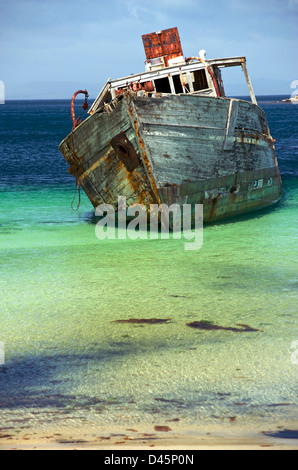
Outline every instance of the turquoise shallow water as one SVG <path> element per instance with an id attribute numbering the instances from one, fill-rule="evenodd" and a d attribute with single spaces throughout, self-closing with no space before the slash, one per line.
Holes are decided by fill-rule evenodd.
<path id="1" fill-rule="evenodd" d="M 197 251 L 184 251 L 184 240 L 113 240 L 101 241 L 96 238 L 90 203 L 84 195 L 79 212 L 72 212 L 70 206 L 75 186 L 56 147 L 69 130 L 69 108 L 66 102 L 9 103 L 1 108 L 0 246 L 1 324 L 0 339 L 5 345 L 5 364 L 0 366 L 0 428 L 45 430 L 74 427 L 81 430 L 102 428 L 109 425 L 126 426 L 169 424 L 174 428 L 201 430 L 215 428 L 228 433 L 236 433 L 237 425 L 254 430 L 262 428 L 292 427 L 297 419 L 297 365 L 293 360 L 291 344 L 298 339 L 297 322 L 297 199 L 297 106 L 278 104 L 274 98 L 260 106 L 266 110 L 272 134 L 277 140 L 277 150 L 284 183 L 284 198 L 275 208 L 229 222 L 205 227 L 203 248 Z M 260 331 L 241 332 L 226 330 L 196 330 L 186 325 L 194 321 L 208 321 L 223 327 L 241 328 L 236 324 L 246 324 Z M 118 319 L 170 319 L 166 324 L 118 323 Z"/>

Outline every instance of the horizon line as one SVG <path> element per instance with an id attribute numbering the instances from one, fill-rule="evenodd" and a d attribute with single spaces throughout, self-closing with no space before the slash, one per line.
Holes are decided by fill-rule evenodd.
<path id="1" fill-rule="evenodd" d="M 71 97 L 67 97 L 63 98 L 9 98 L 5 100 L 5 102 L 18 101 L 62 101 L 71 100 Z M 289 94 L 281 93 L 270 93 L 268 94 L 256 94 L 256 97 L 269 96 L 289 96 Z M 226 97 L 226 98 L 239 97 L 250 97 L 249 94 L 239 94 L 237 95 L 231 95 Z M 82 98 L 77 98 L 76 101 L 84 101 L 84 99 Z M 91 98 L 89 97 L 90 100 L 94 100 L 97 98 Z"/>

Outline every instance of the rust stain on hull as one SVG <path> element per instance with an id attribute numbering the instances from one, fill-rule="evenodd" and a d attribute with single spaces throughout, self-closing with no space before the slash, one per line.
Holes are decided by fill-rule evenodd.
<path id="1" fill-rule="evenodd" d="M 132 119 L 136 134 L 138 138 L 138 142 L 141 150 L 142 156 L 143 161 L 148 173 L 149 178 L 153 193 L 154 199 L 154 203 L 161 204 L 161 201 L 158 190 L 152 171 L 150 162 L 146 152 L 145 145 L 141 136 L 137 120 L 134 117 L 134 112 L 132 107 L 130 107 L 129 110 L 130 115 Z"/>

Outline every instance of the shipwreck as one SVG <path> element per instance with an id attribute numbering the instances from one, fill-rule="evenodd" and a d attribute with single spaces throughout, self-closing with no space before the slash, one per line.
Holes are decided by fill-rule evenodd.
<path id="1" fill-rule="evenodd" d="M 216 59 L 206 59 L 206 51 L 201 50 L 198 56 L 184 58 L 177 27 L 142 36 L 146 57 L 144 72 L 117 79 L 109 79 L 89 109 L 87 103 L 88 91 L 79 90 L 74 96 L 72 102 L 73 129 L 60 145 L 60 150 L 69 165 L 69 173 L 75 177 L 77 186 L 82 188 L 95 208 L 101 204 L 109 204 L 117 209 L 118 197 L 125 196 L 128 205 L 141 204 L 149 211 L 152 204 L 180 205 L 189 204 L 193 207 L 197 204 L 204 204 L 204 221 L 211 222 L 243 214 L 270 206 L 280 199 L 282 192 L 282 184 L 273 139 L 270 133 L 265 112 L 258 106 L 246 65 L 246 57 L 231 57 Z M 241 67 L 248 86 L 250 101 L 226 97 L 221 71 L 225 67 Z M 80 92 L 86 95 L 84 107 L 90 115 L 82 122 L 74 115 L 74 99 Z"/>

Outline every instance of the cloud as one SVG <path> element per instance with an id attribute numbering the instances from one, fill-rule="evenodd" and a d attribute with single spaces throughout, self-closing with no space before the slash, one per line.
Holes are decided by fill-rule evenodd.
<path id="1" fill-rule="evenodd" d="M 223 0 L 222 4 L 226 6 L 231 12 L 233 11 L 239 13 L 245 14 L 250 16 L 254 16 L 261 13 L 264 14 L 264 18 L 278 14 L 280 16 L 289 16 L 293 10 L 298 9 L 298 0 L 270 0 L 270 2 L 267 0 L 250 0 L 249 2 L 246 0 Z"/>
<path id="2" fill-rule="evenodd" d="M 199 6 L 200 2 L 197 0 L 150 0 L 150 2 L 146 3 L 142 0 L 127 0 L 123 3 L 125 3 L 126 9 L 130 17 L 136 20 L 144 22 L 149 19 L 153 19 L 161 23 L 169 20 L 173 14 L 177 14 L 177 12 L 190 14 L 192 10 L 196 10 Z"/>
<path id="3" fill-rule="evenodd" d="M 131 18 L 135 19 L 139 19 L 140 14 L 141 10 L 140 11 L 140 6 L 135 3 L 136 2 L 128 1 L 130 2 L 126 2 L 126 8 L 128 13 Z"/>
<path id="4" fill-rule="evenodd" d="M 298 0 L 288 0 L 288 7 L 291 9 L 297 9 L 298 11 Z"/>
<path id="5" fill-rule="evenodd" d="M 131 0 L 125 2 L 125 6 L 128 14 L 130 18 L 137 21 L 142 22 L 149 19 L 156 19 L 162 15 L 163 16 L 161 12 L 161 9 L 158 9 L 152 8 L 152 4 L 151 2 L 150 7 L 146 6 L 146 4 L 137 0 Z"/>

